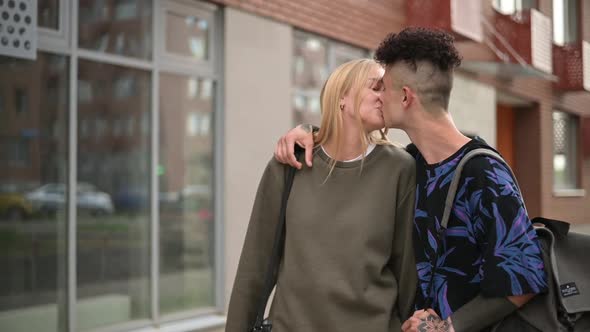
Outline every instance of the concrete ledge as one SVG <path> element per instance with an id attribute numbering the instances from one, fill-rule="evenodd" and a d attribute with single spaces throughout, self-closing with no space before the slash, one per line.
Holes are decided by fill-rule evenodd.
<path id="1" fill-rule="evenodd" d="M 203 332 L 222 332 L 226 321 L 226 317 L 221 315 L 209 315 L 200 317 L 171 322 L 163 324 L 159 327 L 147 327 L 129 331 L 130 332 L 198 332 L 196 331 Z"/>
<path id="2" fill-rule="evenodd" d="M 77 300 L 77 313 L 78 329 L 83 330 L 99 326 L 123 322 L 130 320 L 131 305 L 129 296 L 114 294 L 82 299 Z M 19 332 L 44 331 L 45 332 L 57 332 L 58 328 L 58 311 L 57 304 L 47 304 L 0 312 L 0 325 L 2 331 Z"/>
<path id="3" fill-rule="evenodd" d="M 556 197 L 583 197 L 587 194 L 586 193 L 584 189 L 559 189 L 553 191 L 553 196 Z"/>

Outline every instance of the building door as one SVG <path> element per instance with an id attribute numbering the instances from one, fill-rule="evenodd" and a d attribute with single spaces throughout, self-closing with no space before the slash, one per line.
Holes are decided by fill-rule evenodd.
<path id="1" fill-rule="evenodd" d="M 502 104 L 497 104 L 497 110 L 496 114 L 497 118 L 497 148 L 512 169 L 516 169 L 515 148 L 515 111 L 513 106 Z"/>

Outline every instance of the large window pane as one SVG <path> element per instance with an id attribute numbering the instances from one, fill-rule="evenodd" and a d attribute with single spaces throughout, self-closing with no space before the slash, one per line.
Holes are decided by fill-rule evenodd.
<path id="1" fill-rule="evenodd" d="M 294 123 L 310 123 L 319 125 L 320 119 L 320 101 L 319 99 L 321 88 L 329 73 L 328 54 L 328 45 L 327 41 L 313 35 L 300 32 L 296 32 L 294 36 L 293 81 L 294 89 L 293 96 L 294 118 Z"/>
<path id="2" fill-rule="evenodd" d="M 78 160 L 77 209 L 78 231 L 77 237 L 78 315 L 77 322 L 82 330 L 120 322 L 149 317 L 149 247 L 149 208 L 150 74 L 139 70 L 80 60 L 78 80 L 79 87 L 78 106 Z"/>
<path id="3" fill-rule="evenodd" d="M 67 179 L 68 77 L 67 57 L 38 53 L 36 62 L 0 57 L 0 99 L 3 105 L 0 115 L 0 265 L 2 269 L 0 276 L 0 331 L 65 331 L 66 269 L 67 265 L 66 244 L 66 193 L 65 188 Z M 61 191 L 48 191 L 47 187 L 60 187 Z"/>
<path id="4" fill-rule="evenodd" d="M 537 0 L 493 0 L 492 4 L 495 9 L 501 13 L 507 15 L 511 15 L 523 10 L 529 9 L 537 7 Z"/>
<path id="5" fill-rule="evenodd" d="M 163 314 L 202 307 L 214 307 L 214 255 L 213 177 L 213 133 L 214 83 L 210 80 L 192 78 L 169 74 L 162 74 L 160 80 L 160 157 L 159 168 L 160 204 L 160 309 Z"/>
<path id="6" fill-rule="evenodd" d="M 45 0 L 43 1 L 38 1 L 38 9 L 37 7 L 38 15 L 38 26 L 54 30 L 59 30 L 59 19 L 60 15 L 59 0 Z"/>
<path id="7" fill-rule="evenodd" d="M 553 0 L 553 35 L 555 44 L 562 46 L 571 43 L 578 42 L 578 14 L 579 4 L 577 0 Z"/>
<path id="8" fill-rule="evenodd" d="M 166 20 L 166 51 L 173 54 L 189 57 L 196 60 L 208 60 L 209 46 L 209 38 L 210 28 L 207 20 L 194 16 L 182 14 L 170 11 L 166 11 L 165 22 Z"/>
<path id="9" fill-rule="evenodd" d="M 554 157 L 554 189 L 558 190 L 563 189 L 578 189 L 578 183 L 578 118 L 563 112 L 553 111 L 553 118 Z"/>
<path id="10" fill-rule="evenodd" d="M 144 0 L 79 0 L 79 47 L 92 50 L 145 59 L 151 59 L 152 55 L 152 1 Z"/>
<path id="11" fill-rule="evenodd" d="M 319 125 L 321 120 L 320 97 L 321 89 L 330 72 L 342 64 L 351 60 L 367 57 L 367 51 L 353 46 L 340 43 L 317 36 L 313 34 L 300 31 L 295 31 L 294 36 L 294 53 L 292 66 L 293 76 L 293 87 L 292 104 L 294 111 L 294 124 L 307 123 Z"/>

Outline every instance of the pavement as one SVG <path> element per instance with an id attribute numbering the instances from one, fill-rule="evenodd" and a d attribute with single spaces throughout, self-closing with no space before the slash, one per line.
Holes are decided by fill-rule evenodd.
<path id="1" fill-rule="evenodd" d="M 577 232 L 588 234 L 590 235 L 590 224 L 573 224 L 570 226 L 570 230 Z"/>

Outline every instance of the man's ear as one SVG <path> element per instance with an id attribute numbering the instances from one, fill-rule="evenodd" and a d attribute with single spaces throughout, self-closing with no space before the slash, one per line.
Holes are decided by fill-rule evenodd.
<path id="1" fill-rule="evenodd" d="M 415 95 L 413 91 L 409 87 L 405 86 L 402 89 L 403 96 L 402 99 L 402 106 L 403 104 L 404 108 L 408 108 L 413 103 L 416 96 Z"/>

